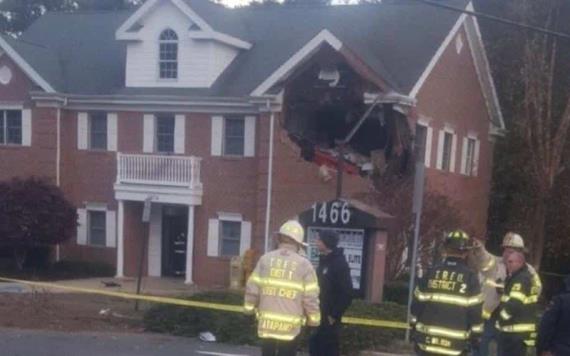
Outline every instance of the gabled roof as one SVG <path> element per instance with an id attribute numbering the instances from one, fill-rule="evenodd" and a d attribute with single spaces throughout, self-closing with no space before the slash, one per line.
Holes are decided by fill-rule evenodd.
<path id="1" fill-rule="evenodd" d="M 424 5 L 414 1 L 401 0 L 379 4 L 318 7 L 252 7 L 229 9 L 206 0 L 176 0 L 187 5 L 217 33 L 227 34 L 252 44 L 250 50 L 242 50 L 211 88 L 200 90 L 201 95 L 232 96 L 248 96 L 296 53 L 325 29 L 341 43 L 343 49 L 350 51 L 377 74 L 388 82 L 391 88 L 403 94 L 409 93 L 458 19 L 460 14 Z M 126 42 L 115 40 L 115 33 L 136 11 L 110 12 L 47 13 L 31 25 L 15 46 L 18 52 L 56 91 L 78 94 L 108 94 L 132 92 L 124 89 Z M 441 0 L 453 6 L 465 8 L 469 0 Z M 153 88 L 146 88 L 147 94 L 152 94 Z"/>
<path id="2" fill-rule="evenodd" d="M 216 28 L 226 28 L 222 24 L 226 21 L 216 21 L 218 27 L 214 28 L 201 16 L 195 12 L 194 8 L 188 0 L 147 0 L 144 4 L 137 9 L 116 31 L 116 39 L 121 40 L 139 40 L 138 30 L 141 28 L 140 20 L 163 1 L 169 1 L 173 4 L 194 23 L 198 27 L 195 29 L 188 29 L 189 33 L 193 38 L 200 39 L 211 39 L 242 49 L 249 49 L 251 44 L 232 35 L 233 31 L 225 32 L 221 32 Z M 217 15 L 221 14 L 224 8 L 220 6 L 217 8 L 208 4 L 200 3 L 196 0 L 196 6 L 202 5 L 199 9 L 204 13 L 208 13 L 209 17 L 215 20 Z"/>
<path id="3" fill-rule="evenodd" d="M 9 36 L 2 35 L 0 38 L 0 45 L 12 60 L 16 62 L 32 81 L 42 89 L 47 92 L 55 92 L 54 85 L 58 84 L 62 75 L 58 72 L 59 68 L 56 53 L 50 49 L 42 46 L 15 39 Z"/>

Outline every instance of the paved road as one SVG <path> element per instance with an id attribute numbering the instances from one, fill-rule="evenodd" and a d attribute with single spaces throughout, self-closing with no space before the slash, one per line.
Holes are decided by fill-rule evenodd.
<path id="1" fill-rule="evenodd" d="M 93 333 L 70 333 L 47 331 L 37 331 L 6 329 L 0 329 L 0 355 L 5 356 L 152 356 L 156 355 L 163 356 L 185 356 L 190 355 L 205 356 L 257 356 L 261 354 L 256 348 L 232 346 L 213 343 L 205 343 L 195 339 L 180 338 L 151 334 L 115 334 Z"/>

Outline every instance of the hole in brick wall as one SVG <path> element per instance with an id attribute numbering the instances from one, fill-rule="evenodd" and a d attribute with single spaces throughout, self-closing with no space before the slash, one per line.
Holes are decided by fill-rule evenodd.
<path id="1" fill-rule="evenodd" d="M 338 141 L 344 139 L 371 105 L 373 100 L 369 93 L 377 93 L 378 89 L 353 70 L 335 50 L 325 46 L 285 82 L 283 105 L 284 118 L 283 125 L 290 137 L 300 148 L 302 159 L 336 170 L 339 152 Z M 350 174 L 381 177 L 388 174 L 400 176 L 409 171 L 411 159 L 411 134 L 407 118 L 394 104 L 381 104 L 371 111 L 362 125 L 345 148 L 345 171 Z"/>

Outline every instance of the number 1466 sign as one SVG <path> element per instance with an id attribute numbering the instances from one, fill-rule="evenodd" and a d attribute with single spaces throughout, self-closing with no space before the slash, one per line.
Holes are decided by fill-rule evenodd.
<path id="1" fill-rule="evenodd" d="M 351 218 L 351 212 L 349 208 L 349 204 L 347 202 L 337 201 L 332 202 L 318 203 L 313 204 L 312 209 L 312 222 L 319 222 L 323 224 L 337 224 L 339 223 L 345 225 L 349 223 Z"/>

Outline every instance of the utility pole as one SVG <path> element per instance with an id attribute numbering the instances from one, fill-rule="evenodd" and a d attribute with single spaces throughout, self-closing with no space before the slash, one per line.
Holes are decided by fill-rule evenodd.
<path id="1" fill-rule="evenodd" d="M 415 285 L 417 258 L 417 253 L 419 242 L 420 225 L 422 212 L 425 178 L 425 165 L 423 161 L 417 160 L 415 168 L 414 190 L 413 199 L 413 213 L 415 214 L 414 235 L 410 265 L 410 274 L 407 313 L 407 323 L 410 324 L 411 318 L 411 308 L 413 297 L 413 292 Z M 410 342 L 410 330 L 407 328 L 405 338 L 406 342 Z"/>

